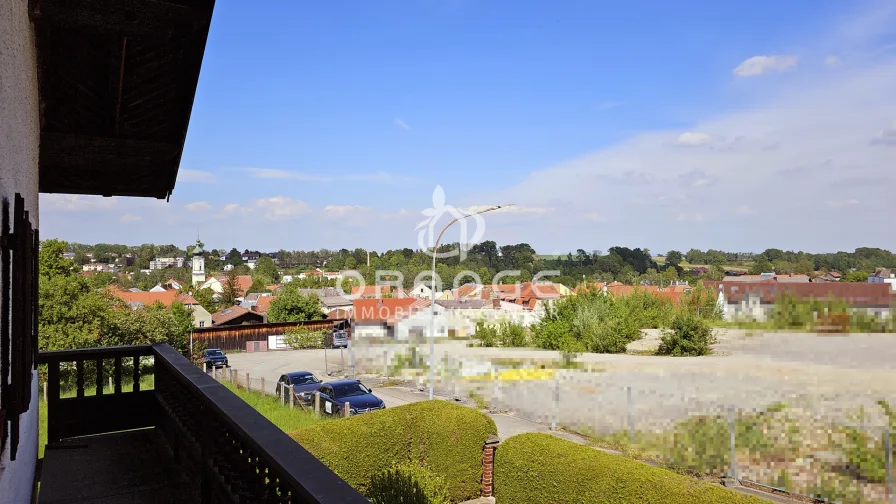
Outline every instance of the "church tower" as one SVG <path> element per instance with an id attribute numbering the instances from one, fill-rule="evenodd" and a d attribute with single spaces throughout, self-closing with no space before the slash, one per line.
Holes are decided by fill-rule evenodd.
<path id="1" fill-rule="evenodd" d="M 197 238 L 196 246 L 193 251 L 192 268 L 192 283 L 194 287 L 198 287 L 205 283 L 206 279 L 203 244 Z"/>

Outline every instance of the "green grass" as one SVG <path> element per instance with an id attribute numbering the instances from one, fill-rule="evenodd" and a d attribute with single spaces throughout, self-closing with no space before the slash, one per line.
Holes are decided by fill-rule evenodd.
<path id="1" fill-rule="evenodd" d="M 262 394 L 255 391 L 248 391 L 243 388 L 238 388 L 227 382 L 220 382 L 226 387 L 282 430 L 287 433 L 302 429 L 324 422 L 331 421 L 327 416 L 315 417 L 313 413 L 304 411 L 297 403 L 293 410 L 287 406 L 281 406 L 278 398 Z"/>
<path id="2" fill-rule="evenodd" d="M 43 395 L 43 385 L 41 384 L 40 389 L 40 397 L 38 403 L 39 433 L 38 457 L 43 459 L 45 447 L 48 439 L 47 429 L 48 419 L 48 406 Z M 140 386 L 141 390 L 150 390 L 154 388 L 154 374 L 141 375 Z M 60 391 L 60 398 L 70 398 L 76 396 L 76 389 L 72 388 Z M 133 381 L 126 381 L 122 383 L 122 392 L 129 392 L 133 390 Z M 84 396 L 94 396 L 96 393 L 95 387 L 85 386 Z M 109 391 L 108 385 L 105 389 L 108 394 Z"/>

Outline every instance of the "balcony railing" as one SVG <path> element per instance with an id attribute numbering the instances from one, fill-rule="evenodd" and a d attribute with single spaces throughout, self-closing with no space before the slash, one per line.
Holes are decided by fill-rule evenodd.
<path id="1" fill-rule="evenodd" d="M 40 352 L 39 363 L 48 365 L 48 443 L 54 443 L 69 438 L 153 427 L 162 432 L 178 465 L 185 469 L 203 503 L 364 503 L 369 502 L 318 460 L 250 406 L 195 366 L 167 344 Z M 154 383 L 152 390 L 141 390 L 141 373 L 148 368 L 148 360 L 154 363 Z M 74 393 L 64 398 L 62 393 L 64 376 L 73 384 Z M 41 485 L 52 485 L 52 481 L 42 481 Z M 122 382 L 133 380 L 129 387 Z"/>

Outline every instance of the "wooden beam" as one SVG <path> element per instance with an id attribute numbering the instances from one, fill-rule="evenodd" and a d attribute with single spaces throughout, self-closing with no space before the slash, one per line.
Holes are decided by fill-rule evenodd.
<path id="1" fill-rule="evenodd" d="M 45 132 L 41 134 L 39 162 L 39 192 L 53 192 L 79 194 L 93 194 L 107 196 L 143 196 L 163 198 L 168 194 L 168 176 L 180 153 L 180 146 L 174 144 L 114 138 L 85 136 Z"/>
<path id="2" fill-rule="evenodd" d="M 173 30 L 184 29 L 190 30 L 210 23 L 211 9 L 180 6 L 160 0 L 31 0 L 31 17 L 37 22 L 95 32 L 112 33 L 124 35 L 155 35 L 166 38 Z"/>

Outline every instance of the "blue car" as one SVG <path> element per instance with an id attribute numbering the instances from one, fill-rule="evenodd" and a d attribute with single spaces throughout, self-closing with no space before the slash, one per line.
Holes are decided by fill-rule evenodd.
<path id="1" fill-rule="evenodd" d="M 205 368 L 207 372 L 218 367 L 229 367 L 228 359 L 225 353 L 219 349 L 212 348 L 205 350 L 204 355 Z"/>
<path id="2" fill-rule="evenodd" d="M 277 396 L 279 397 L 283 394 L 282 389 L 287 388 L 291 385 L 293 386 L 293 391 L 297 401 L 303 404 L 310 404 L 313 400 L 313 392 L 316 391 L 322 382 L 318 378 L 308 371 L 298 371 L 282 375 L 277 382 L 276 389 Z"/>
<path id="3" fill-rule="evenodd" d="M 349 403 L 350 415 L 361 414 L 386 408 L 384 402 L 379 398 L 372 394 L 371 389 L 362 384 L 359 380 L 341 380 L 321 384 L 317 389 L 320 393 L 321 407 L 325 414 L 343 416 L 345 403 Z"/>

